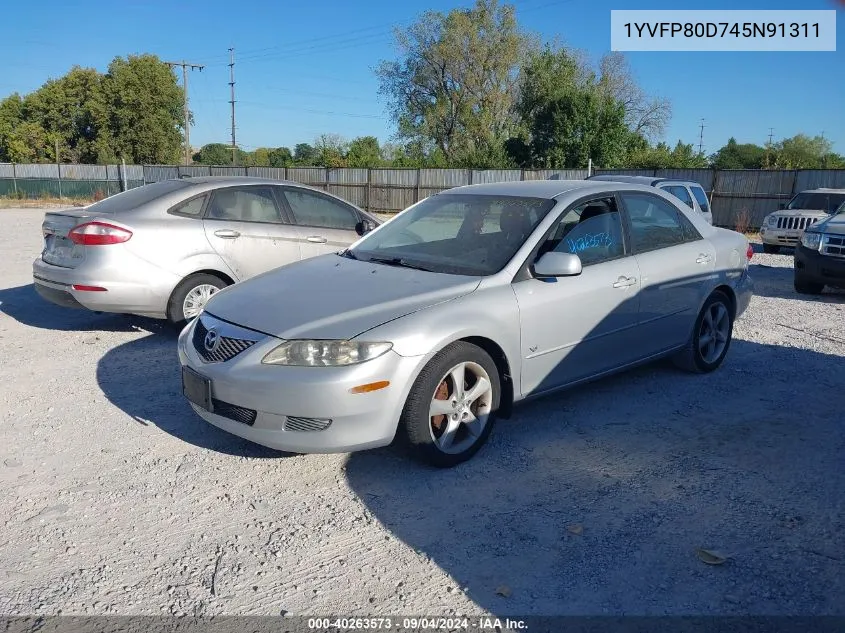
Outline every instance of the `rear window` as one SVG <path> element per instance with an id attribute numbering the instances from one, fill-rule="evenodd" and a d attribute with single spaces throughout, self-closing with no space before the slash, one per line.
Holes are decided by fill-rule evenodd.
<path id="1" fill-rule="evenodd" d="M 150 202 L 169 193 L 190 187 L 192 183 L 181 180 L 166 180 L 134 188 L 109 197 L 91 205 L 87 210 L 97 214 L 113 214 L 121 211 L 133 209 Z"/>
<path id="2" fill-rule="evenodd" d="M 690 188 L 698 203 L 704 213 L 709 212 L 709 205 L 706 194 L 702 188 L 698 186 L 691 186 Z"/>

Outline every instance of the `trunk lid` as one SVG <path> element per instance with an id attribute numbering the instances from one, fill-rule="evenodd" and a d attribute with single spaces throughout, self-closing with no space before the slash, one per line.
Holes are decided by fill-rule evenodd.
<path id="1" fill-rule="evenodd" d="M 45 263 L 68 268 L 74 268 L 84 261 L 85 255 L 85 247 L 74 243 L 67 237 L 69 232 L 76 226 L 93 216 L 83 208 L 81 209 L 70 209 L 45 213 L 42 225 L 42 232 L 44 236 L 44 247 L 42 253 L 42 258 Z"/>

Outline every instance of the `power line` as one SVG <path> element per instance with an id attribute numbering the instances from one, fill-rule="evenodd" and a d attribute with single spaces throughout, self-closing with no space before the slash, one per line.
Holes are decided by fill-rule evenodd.
<path id="1" fill-rule="evenodd" d="M 184 110 L 185 149 L 185 164 L 187 165 L 191 163 L 190 126 L 189 100 L 188 93 L 188 80 L 187 69 L 193 70 L 197 69 L 202 71 L 204 65 L 190 63 L 183 61 L 181 62 L 163 62 L 171 68 L 181 66 L 182 70 L 183 78 L 184 102 L 183 106 Z"/>
<path id="2" fill-rule="evenodd" d="M 235 100 L 234 59 L 234 48 L 229 48 L 230 56 L 230 83 L 229 81 L 231 97 L 231 133 L 232 155 L 232 164 L 236 165 L 236 155 L 237 151 L 236 138 L 235 111 Z"/>

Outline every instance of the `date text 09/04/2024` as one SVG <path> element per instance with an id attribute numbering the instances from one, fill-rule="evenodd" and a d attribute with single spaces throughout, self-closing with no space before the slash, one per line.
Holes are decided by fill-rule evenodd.
<path id="1" fill-rule="evenodd" d="M 668 22 L 633 22 L 628 22 L 623 25 L 627 32 L 627 37 L 665 37 L 708 38 L 725 37 L 746 38 L 787 37 L 798 38 L 819 37 L 819 23 L 775 23 L 771 22 L 761 23 L 698 22 L 694 23 Z"/>
<path id="2" fill-rule="evenodd" d="M 486 617 L 471 618 L 463 617 L 408 617 L 400 618 L 378 617 L 359 617 L 339 618 L 308 618 L 308 630 L 327 631 L 394 630 L 398 631 L 411 630 L 442 630 L 447 631 L 462 630 L 501 630 L 527 630 L 527 625 L 524 620 L 504 618 Z"/>

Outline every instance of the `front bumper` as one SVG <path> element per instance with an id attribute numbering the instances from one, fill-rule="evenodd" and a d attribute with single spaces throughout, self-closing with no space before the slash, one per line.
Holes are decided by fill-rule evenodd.
<path id="1" fill-rule="evenodd" d="M 764 226 L 760 230 L 761 241 L 765 244 L 781 246 L 795 246 L 799 241 L 802 230 L 792 229 L 782 229 L 772 228 Z"/>
<path id="2" fill-rule="evenodd" d="M 391 351 L 374 360 L 348 367 L 294 367 L 261 365 L 261 359 L 280 343 L 280 339 L 254 333 L 260 340 L 247 350 L 224 362 L 207 363 L 197 353 L 192 340 L 198 319 L 194 319 L 180 334 L 178 344 L 179 362 L 212 381 L 212 397 L 222 405 L 219 410 L 224 414 L 210 412 L 193 403 L 190 407 L 207 422 L 229 433 L 270 448 L 295 453 L 329 453 L 348 452 L 388 445 L 394 438 L 406 397 L 422 357 L 402 357 Z M 350 388 L 384 380 L 391 381 L 386 388 L 366 393 L 352 394 Z M 236 420 L 244 410 L 255 414 L 251 424 Z M 232 405 L 236 412 L 230 413 Z"/>
<path id="3" fill-rule="evenodd" d="M 801 244 L 796 248 L 794 260 L 794 273 L 796 278 L 808 283 L 817 283 L 845 289 L 845 258 L 821 254 L 817 251 L 808 249 Z"/>

